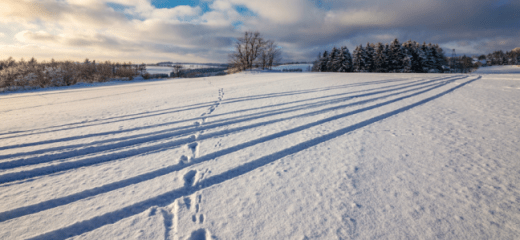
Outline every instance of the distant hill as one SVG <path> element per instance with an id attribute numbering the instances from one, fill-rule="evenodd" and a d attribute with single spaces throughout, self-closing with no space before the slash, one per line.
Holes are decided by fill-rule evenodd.
<path id="1" fill-rule="evenodd" d="M 170 62 L 160 62 L 156 64 L 158 65 L 171 65 L 175 63 L 168 61 Z"/>
<path id="2" fill-rule="evenodd" d="M 200 66 L 204 66 L 221 67 L 227 67 L 228 65 L 229 64 L 215 63 L 194 63 L 182 62 L 178 62 L 174 63 L 174 62 L 169 61 L 167 62 L 161 62 L 154 64 L 147 64 L 150 65 L 165 66 L 178 65 L 176 64 L 185 66 L 187 65 Z"/>

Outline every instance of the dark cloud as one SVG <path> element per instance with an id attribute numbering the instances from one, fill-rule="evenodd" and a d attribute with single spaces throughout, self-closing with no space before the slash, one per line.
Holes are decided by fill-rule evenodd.
<path id="1" fill-rule="evenodd" d="M 477 44 L 475 48 L 481 52 L 485 53 L 489 53 L 493 51 L 500 50 L 509 51 L 520 46 L 520 34 L 516 37 L 511 38 L 499 37 L 481 42 L 481 43 Z"/>
<path id="2" fill-rule="evenodd" d="M 322 1 L 322 8 L 326 9 L 328 15 L 335 15 L 333 20 L 327 19 L 327 14 L 313 13 L 309 14 L 299 23 L 273 26 L 268 19 L 264 19 L 247 22 L 253 28 L 258 28 L 267 35 L 289 45 L 297 46 L 304 51 L 320 46 L 323 50 L 333 45 L 340 45 L 346 42 L 356 45 L 363 44 L 367 42 L 388 42 L 395 37 L 403 41 L 410 39 L 422 42 L 430 42 L 452 46 L 454 42 L 463 43 L 461 47 L 476 45 L 472 52 L 486 52 L 504 48 L 511 48 L 518 44 L 520 35 L 520 1 L 502 1 L 499 6 L 495 0 L 452 0 L 408 1 L 379 1 Z M 487 39 L 484 44 L 480 42 Z"/>

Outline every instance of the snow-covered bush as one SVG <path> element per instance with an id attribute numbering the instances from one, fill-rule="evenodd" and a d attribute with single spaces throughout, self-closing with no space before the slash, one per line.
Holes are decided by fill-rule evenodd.
<path id="1" fill-rule="evenodd" d="M 13 58 L 0 61 L 0 91 L 17 89 L 38 88 L 64 86 L 69 86 L 81 82 L 89 83 L 98 82 L 104 82 L 114 78 L 131 80 L 144 68 L 141 66 L 137 66 L 130 63 L 114 63 L 108 62 L 100 63 L 92 62 L 87 59 L 82 63 L 67 61 L 63 61 L 59 62 L 55 61 L 38 63 L 34 58 L 27 62 L 23 59 L 17 62 Z"/>

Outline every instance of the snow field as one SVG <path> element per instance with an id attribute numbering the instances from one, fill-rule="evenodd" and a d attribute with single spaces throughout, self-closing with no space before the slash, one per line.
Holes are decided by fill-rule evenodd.
<path id="1" fill-rule="evenodd" d="M 162 66 L 146 66 L 146 71 L 151 74 L 169 74 L 174 71 L 174 67 Z M 207 65 L 187 64 L 180 64 L 183 68 L 183 70 L 195 69 L 214 68 L 220 68 L 223 66 L 213 65 Z"/>
<path id="2" fill-rule="evenodd" d="M 130 84 L 51 93 L 31 93 L 1 96 L 0 111 L 6 124 L 0 128 L 0 198 L 0 212 L 1 238 L 63 239 L 71 237 L 79 239 L 210 239 L 315 239 L 384 238 L 514 238 L 519 235 L 520 197 L 518 187 L 519 128 L 518 85 L 515 81 L 495 79 L 493 75 L 391 74 L 243 73 L 230 76 Z"/>
<path id="3" fill-rule="evenodd" d="M 481 67 L 475 71 L 475 74 L 516 74 L 520 73 L 520 65 L 505 65 L 501 66 L 497 66 Z"/>
<path id="4" fill-rule="evenodd" d="M 312 69 L 312 64 L 285 64 L 287 65 L 282 65 L 271 68 L 274 70 L 278 70 L 281 71 L 285 69 L 289 70 L 292 69 L 302 69 L 303 72 L 310 72 L 308 71 L 311 67 Z"/>

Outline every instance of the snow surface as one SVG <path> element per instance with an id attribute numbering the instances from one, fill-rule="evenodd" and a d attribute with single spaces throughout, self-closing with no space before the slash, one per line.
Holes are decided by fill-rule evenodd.
<path id="1" fill-rule="evenodd" d="M 481 67 L 474 72 L 474 73 L 479 74 L 520 74 L 520 65 L 505 65 L 501 66 L 495 66 Z"/>
<path id="2" fill-rule="evenodd" d="M 274 70 L 279 70 L 281 71 L 285 69 L 302 69 L 303 72 L 309 72 L 309 69 L 312 68 L 312 64 L 289 64 L 285 65 L 282 65 L 271 68 Z"/>
<path id="3" fill-rule="evenodd" d="M 146 71 L 151 74 L 169 74 L 174 71 L 173 67 L 165 66 L 146 66 Z M 200 64 L 202 65 L 192 64 L 177 64 L 183 66 L 184 71 L 185 70 L 190 69 L 196 69 L 215 68 L 219 68 L 219 66 L 213 65 L 208 65 Z"/>
<path id="4" fill-rule="evenodd" d="M 146 66 L 146 71 L 151 74 L 169 74 L 174 71 L 173 67 L 155 66 Z"/>
<path id="5" fill-rule="evenodd" d="M 248 72 L 220 77 L 138 82 L 54 91 L 42 91 L 0 95 L 0 239 L 354 239 L 520 239 L 520 75 L 470 74 L 260 73 Z"/>

